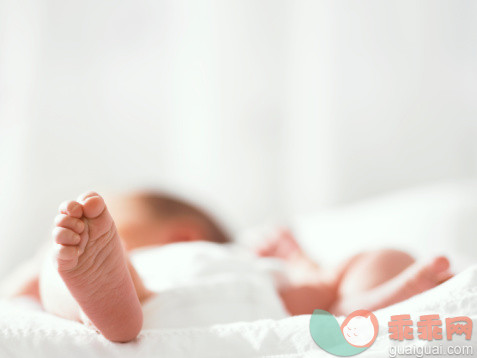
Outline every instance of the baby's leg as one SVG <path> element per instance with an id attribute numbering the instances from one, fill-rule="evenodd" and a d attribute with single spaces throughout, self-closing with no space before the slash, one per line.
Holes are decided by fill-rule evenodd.
<path id="1" fill-rule="evenodd" d="M 348 314 L 357 309 L 375 310 L 402 301 L 426 290 L 431 289 L 452 276 L 449 271 L 449 261 L 443 257 L 439 257 L 429 262 L 416 262 L 409 254 L 396 250 L 381 250 L 373 252 L 358 254 L 346 263 L 343 267 L 339 284 L 337 302 L 331 307 L 334 314 Z"/>
<path id="2" fill-rule="evenodd" d="M 142 312 L 140 301 L 149 295 L 127 258 L 113 221 L 102 198 L 97 193 L 88 193 L 80 198 L 78 202 L 68 202 L 60 208 L 61 213 L 57 218 L 53 235 L 56 241 L 54 258 L 46 261 L 40 280 L 40 290 L 43 305 L 47 311 L 71 319 L 79 319 L 81 310 L 85 315 L 108 340 L 124 342 L 134 339 L 142 327 Z"/>
<path id="3" fill-rule="evenodd" d="M 365 291 L 375 287 L 393 278 L 415 262 L 414 258 L 402 251 L 391 249 L 383 249 L 374 251 L 358 253 L 347 260 L 338 269 L 340 278 L 339 291 L 339 295 L 347 295 Z"/>

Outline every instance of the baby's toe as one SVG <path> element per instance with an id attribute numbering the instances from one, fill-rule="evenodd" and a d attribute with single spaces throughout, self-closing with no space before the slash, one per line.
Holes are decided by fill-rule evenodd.
<path id="1" fill-rule="evenodd" d="M 448 270 L 450 266 L 450 262 L 447 258 L 443 256 L 439 256 L 439 257 L 434 258 L 431 263 L 431 268 L 434 274 L 440 274 L 440 273 Z"/>
<path id="2" fill-rule="evenodd" d="M 69 229 L 73 231 L 78 234 L 81 234 L 84 230 L 85 226 L 84 222 L 80 219 L 68 215 L 62 214 L 60 214 L 55 217 L 55 225 L 62 228 Z"/>
<path id="3" fill-rule="evenodd" d="M 57 227 L 53 229 L 53 236 L 55 240 L 56 243 L 62 245 L 77 245 L 79 244 L 81 240 L 80 235 L 69 229 L 61 227 Z"/>
<path id="4" fill-rule="evenodd" d="M 98 217 L 104 211 L 106 206 L 104 200 L 99 194 L 93 193 L 92 194 L 88 196 L 82 200 L 83 208 L 83 212 L 86 217 L 90 219 L 92 219 Z"/>
<path id="5" fill-rule="evenodd" d="M 79 196 L 78 197 L 77 201 L 83 203 L 89 198 L 91 197 L 100 196 L 97 192 L 91 191 L 89 191 L 84 193 Z"/>
<path id="6" fill-rule="evenodd" d="M 66 201 L 61 204 L 60 203 L 59 211 L 63 214 L 71 216 L 76 218 L 80 218 L 83 214 L 83 210 L 82 205 L 75 201 Z"/>
<path id="7" fill-rule="evenodd" d="M 59 245 L 55 245 L 54 251 L 54 255 L 58 264 L 58 270 L 61 271 L 73 269 L 77 265 L 79 253 L 79 250 L 77 246 L 66 246 L 58 244 Z"/>

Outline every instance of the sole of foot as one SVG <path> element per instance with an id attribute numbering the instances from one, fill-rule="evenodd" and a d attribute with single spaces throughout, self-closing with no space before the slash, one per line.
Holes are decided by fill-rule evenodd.
<path id="1" fill-rule="evenodd" d="M 53 235 L 56 245 L 55 257 L 57 262 L 58 272 L 71 294 L 79 305 L 82 311 L 91 322 L 107 339 L 117 342 L 126 342 L 135 338 L 141 330 L 143 317 L 141 307 L 127 265 L 126 255 L 112 218 L 107 209 L 104 199 L 98 193 L 90 192 L 79 197 L 77 201 L 64 202 L 59 208 L 60 214 L 56 217 Z"/>

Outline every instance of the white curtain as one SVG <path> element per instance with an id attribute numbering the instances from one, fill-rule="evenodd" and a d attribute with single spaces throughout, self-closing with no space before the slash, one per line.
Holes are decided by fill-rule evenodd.
<path id="1" fill-rule="evenodd" d="M 0 195 L 0 275 L 17 260 L 29 256 L 46 237 L 58 203 L 88 189 L 108 192 L 143 186 L 165 188 L 190 197 L 213 210 L 235 230 L 269 220 L 283 220 L 291 214 L 321 209 L 399 188 L 475 175 L 475 142 L 477 38 L 476 5 L 473 1 L 238 1 L 127 1 L 121 2 L 0 0 Z"/>

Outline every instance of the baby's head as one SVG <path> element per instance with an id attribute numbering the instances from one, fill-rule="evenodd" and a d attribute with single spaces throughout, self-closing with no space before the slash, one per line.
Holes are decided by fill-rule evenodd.
<path id="1" fill-rule="evenodd" d="M 230 238 L 224 229 L 208 214 L 203 210 L 181 199 L 168 195 L 155 192 L 140 192 L 111 199 L 109 207 L 117 226 L 120 237 L 123 239 L 128 250 L 140 247 L 162 245 L 180 242 L 205 241 L 220 243 L 230 242 Z"/>

